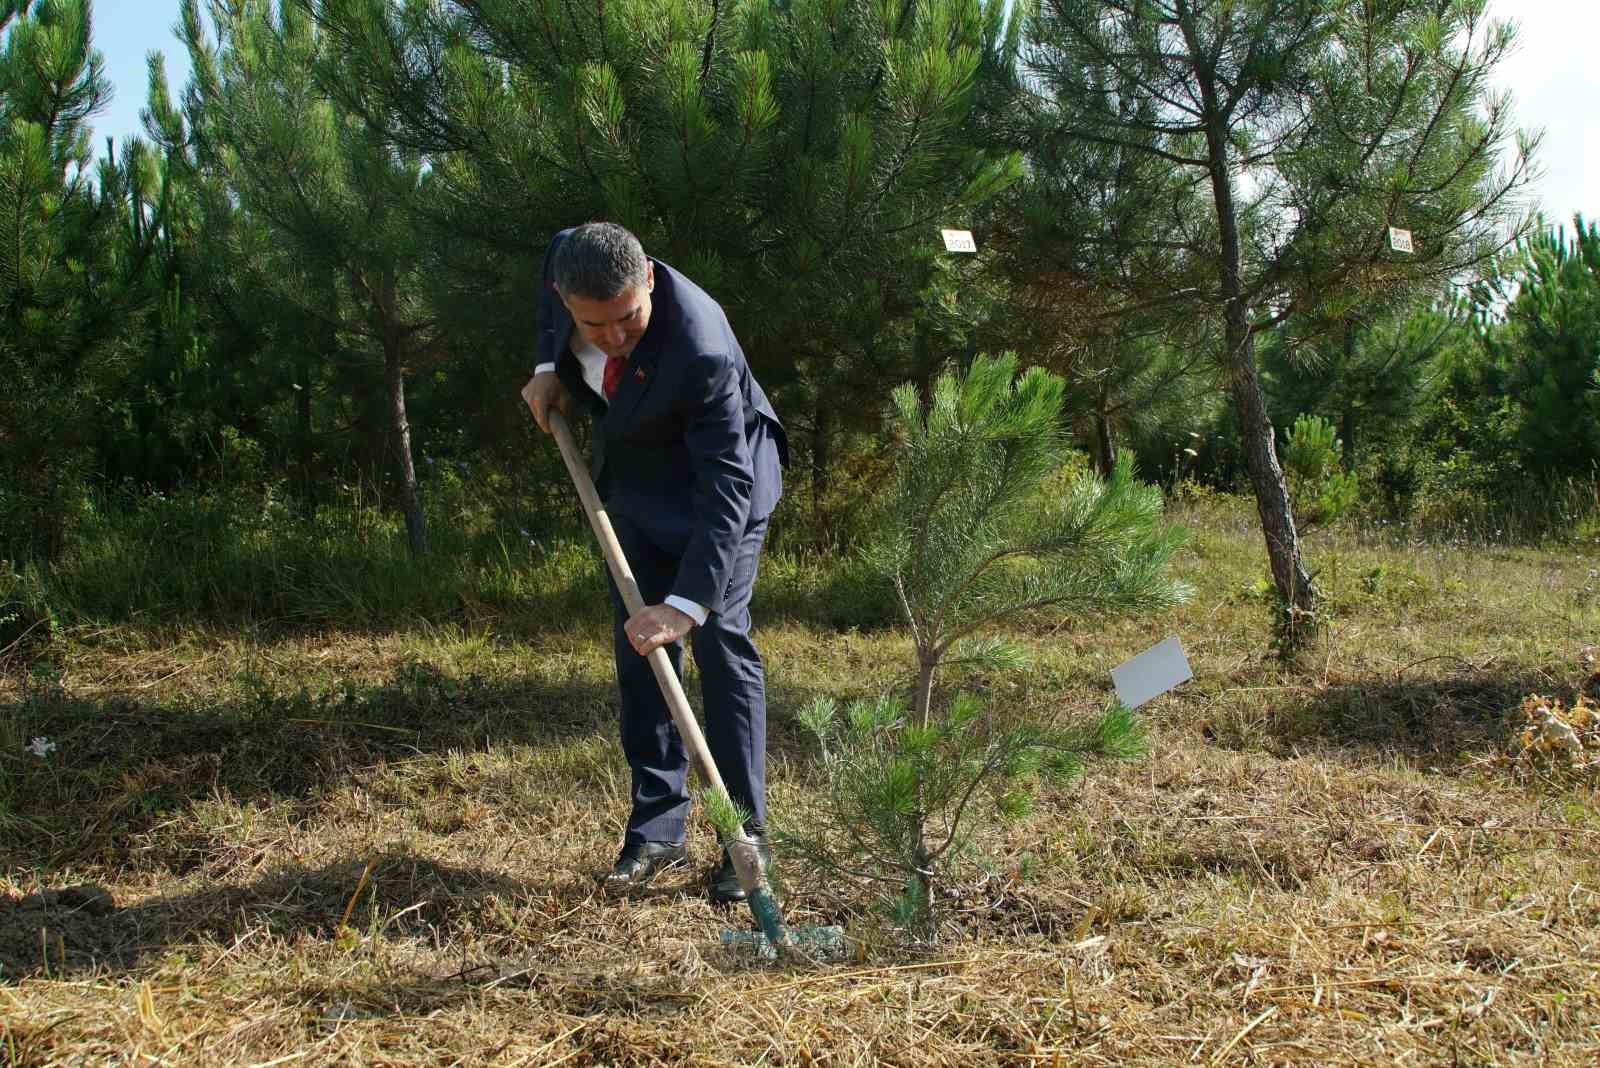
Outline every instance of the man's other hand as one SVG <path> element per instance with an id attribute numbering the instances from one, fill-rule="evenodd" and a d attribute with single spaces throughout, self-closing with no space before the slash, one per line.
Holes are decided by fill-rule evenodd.
<path id="1" fill-rule="evenodd" d="M 521 394 L 541 431 L 549 434 L 548 412 L 553 409 L 560 411 L 570 419 L 571 413 L 571 397 L 555 373 L 536 374 L 522 389 Z"/>
<path id="2" fill-rule="evenodd" d="M 694 620 L 688 615 L 673 606 L 663 604 L 644 607 L 624 622 L 624 631 L 631 645 L 642 656 L 647 656 L 655 650 L 685 637 L 693 628 Z"/>

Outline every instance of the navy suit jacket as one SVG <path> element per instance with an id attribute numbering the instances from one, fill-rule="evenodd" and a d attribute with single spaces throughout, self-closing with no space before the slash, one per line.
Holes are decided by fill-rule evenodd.
<path id="1" fill-rule="evenodd" d="M 556 249 L 570 231 L 561 231 L 551 242 L 544 265 L 536 364 L 553 363 L 569 394 L 594 417 L 594 479 L 610 515 L 629 521 L 662 550 L 680 558 L 679 571 L 669 592 L 720 613 L 735 551 L 750 522 L 769 517 L 782 492 L 782 467 L 788 460 L 785 431 L 752 373 L 721 307 L 695 283 L 665 263 L 655 259 L 650 323 L 630 356 L 618 388 L 609 405 L 588 387 L 570 345 L 575 323 L 553 287 L 550 269 Z"/>

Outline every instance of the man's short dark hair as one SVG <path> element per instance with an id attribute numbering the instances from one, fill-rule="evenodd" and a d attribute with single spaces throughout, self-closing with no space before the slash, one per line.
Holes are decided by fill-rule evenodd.
<path id="1" fill-rule="evenodd" d="M 609 300 L 634 287 L 645 285 L 648 262 L 638 239 L 627 229 L 614 223 L 596 222 L 578 226 L 565 238 L 557 250 L 552 267 L 555 285 L 562 296 L 575 296 L 598 300 Z"/>

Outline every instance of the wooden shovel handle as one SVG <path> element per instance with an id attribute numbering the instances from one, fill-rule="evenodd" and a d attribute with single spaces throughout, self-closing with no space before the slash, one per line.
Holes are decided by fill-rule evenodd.
<path id="1" fill-rule="evenodd" d="M 645 607 L 642 596 L 566 420 L 560 412 L 552 408 L 547 414 L 547 421 L 629 615 L 635 614 Z M 714 791 L 727 797 L 727 789 L 713 761 L 701 730 L 665 648 L 658 648 L 649 654 L 648 659 L 681 737 L 692 753 L 706 781 Z"/>

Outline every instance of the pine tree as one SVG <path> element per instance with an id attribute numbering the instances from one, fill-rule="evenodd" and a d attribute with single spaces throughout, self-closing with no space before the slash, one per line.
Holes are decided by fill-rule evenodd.
<path id="1" fill-rule="evenodd" d="M 1203 185 L 1211 197 L 1213 225 L 1195 237 L 1191 251 L 1210 263 L 1210 280 L 1190 307 L 1196 315 L 1219 312 L 1221 344 L 1217 357 L 1241 430 L 1274 580 L 1286 613 L 1314 620 L 1316 592 L 1306 569 L 1259 379 L 1254 349 L 1256 334 L 1300 314 L 1331 320 L 1330 306 L 1389 290 L 1422 286 L 1479 269 L 1522 225 L 1514 195 L 1525 183 L 1529 142 L 1518 140 L 1509 172 L 1496 172 L 1500 155 L 1513 138 L 1507 101 L 1488 90 L 1488 79 L 1514 38 L 1509 26 L 1487 22 L 1482 0 L 1406 0 L 1380 5 L 1347 0 L 1148 0 L 1110 7 L 1093 0 L 1044 0 L 1030 33 L 1029 64 L 1064 109 L 1077 136 L 1151 155 Z M 1412 230 L 1418 253 L 1408 257 L 1388 250 L 1389 227 Z"/>
<path id="2" fill-rule="evenodd" d="M 0 5 L 0 194 L 0 376 L 7 384 L 0 396 L 0 536 L 15 555 L 60 553 L 86 471 L 87 441 L 100 414 L 94 396 L 114 352 L 126 307 L 124 278 L 107 203 L 91 180 L 90 118 L 111 96 L 100 55 L 92 46 L 89 0 L 4 0 Z"/>
<path id="3" fill-rule="evenodd" d="M 1344 443 L 1337 437 L 1333 424 L 1322 416 L 1301 413 L 1284 439 L 1283 464 L 1296 514 L 1304 528 L 1335 521 L 1355 504 L 1358 493 L 1358 483 L 1355 475 L 1343 469 Z"/>
<path id="4" fill-rule="evenodd" d="M 1383 464 L 1395 449 L 1402 449 L 1419 415 L 1430 401 L 1430 385 L 1442 352 L 1452 343 L 1461 324 L 1444 294 L 1433 301 L 1352 309 L 1338 324 L 1314 324 L 1303 334 L 1296 323 L 1288 322 L 1258 338 L 1264 382 L 1275 425 L 1285 426 L 1301 413 L 1317 414 L 1333 422 L 1343 446 L 1341 456 L 1346 471 L 1354 471 L 1360 458 Z"/>
<path id="5" fill-rule="evenodd" d="M 999 197 L 988 240 L 1002 251 L 999 258 L 1009 289 L 1003 325 L 1010 332 L 1005 344 L 1026 353 L 1029 361 L 1061 374 L 1067 381 L 1067 413 L 1104 477 L 1115 468 L 1119 438 L 1142 434 L 1193 409 L 1193 399 L 1214 387 L 1212 369 L 1205 360 L 1209 323 L 1193 315 L 1188 303 L 1203 280 L 1203 269 L 1190 250 L 1207 224 L 1205 205 L 1191 182 L 1149 151 L 1082 138 L 1062 103 L 1045 93 L 1024 96 L 1017 140 L 1028 162 L 1027 178 Z M 1151 100 L 1132 105 L 1153 113 Z"/>
<path id="6" fill-rule="evenodd" d="M 1523 244 L 1513 273 L 1501 283 L 1497 296 L 1507 301 L 1504 323 L 1484 330 L 1487 357 L 1499 368 L 1507 398 L 1513 406 L 1516 439 L 1524 469 L 1545 477 L 1592 478 L 1600 463 L 1600 227 L 1576 216 L 1570 233 L 1559 227 L 1543 229 Z"/>
<path id="7" fill-rule="evenodd" d="M 974 209 L 1020 174 L 1020 157 L 984 148 L 982 130 L 1012 91 L 1019 24 L 994 0 L 803 0 L 782 4 L 761 0 L 590 0 L 576 4 L 495 0 L 395 6 L 380 0 L 304 0 L 337 48 L 327 56 L 324 83 L 393 143 L 426 154 L 440 180 L 440 216 L 461 239 L 447 263 L 455 286 L 481 295 L 458 306 L 488 320 L 507 349 L 528 353 L 539 254 L 556 228 L 599 216 L 630 226 L 652 253 L 683 269 L 723 302 L 758 376 L 778 394 L 786 420 L 825 483 L 832 443 L 845 428 L 871 422 L 888 387 L 919 371 L 915 319 L 938 271 L 940 226 L 965 225 Z"/>
<path id="8" fill-rule="evenodd" d="M 155 52 L 149 59 L 149 92 L 144 124 L 160 169 L 163 239 L 158 250 L 160 315 L 151 325 L 124 401 L 133 447 L 107 451 L 103 462 L 111 473 L 127 462 L 149 464 L 134 477 L 158 485 L 208 472 L 233 439 L 259 445 L 267 465 L 261 477 L 292 470 L 302 504 L 310 506 L 327 480 L 327 457 L 357 455 L 329 429 L 344 413 L 334 378 L 341 349 L 337 331 L 337 289 L 327 268 L 311 279 L 292 250 L 278 247 L 265 220 L 245 210 L 224 169 L 207 164 L 206 145 L 188 123 L 184 103 L 172 100 L 162 56 Z M 281 294 L 291 277 L 304 280 L 304 300 L 284 300 Z M 371 392 L 370 375 L 356 367 L 353 374 L 361 391 Z M 379 430 L 374 468 L 388 451 Z"/>
<path id="9" fill-rule="evenodd" d="M 979 804 L 1002 816 L 1023 812 L 1041 775 L 1065 782 L 1092 756 L 1131 756 L 1140 746 L 1137 722 L 1120 706 L 1082 723 L 1033 722 L 963 695 L 947 703 L 936 699 L 937 674 L 946 662 L 1002 667 L 1016 663 L 1018 652 L 993 635 L 1023 613 L 1156 612 L 1187 597 L 1187 588 L 1167 575 L 1168 562 L 1183 539 L 1181 532 L 1161 524 L 1161 493 L 1134 481 L 1129 461 L 1120 462 L 1108 480 L 1086 472 L 1057 485 L 1067 452 L 1059 426 L 1064 381 L 1036 367 L 1017 377 L 1013 355 L 976 358 L 966 373 L 940 375 L 926 404 L 913 384 L 894 391 L 889 437 L 897 450 L 896 479 L 878 514 L 867 559 L 893 590 L 915 646 L 916 682 L 909 709 L 891 698 L 854 703 L 841 714 L 831 700 L 818 701 L 802 717 L 821 742 L 828 783 L 819 812 L 803 814 L 810 831 L 791 832 L 786 841 L 793 851 L 831 870 L 894 885 L 901 920 L 927 932 L 934 920 L 934 886 L 966 847 Z"/>
<path id="10" fill-rule="evenodd" d="M 131 135 L 119 146 L 108 138 L 99 163 L 97 184 L 110 227 L 105 236 L 119 260 L 130 293 L 129 313 L 122 325 L 117 388 L 103 399 L 102 417 L 93 424 L 96 472 L 110 485 L 122 482 L 169 488 L 192 472 L 196 457 L 211 452 L 202 443 L 219 407 L 216 394 L 198 391 L 193 382 L 205 375 L 206 324 L 189 285 L 202 273 L 190 268 L 199 241 L 195 228 L 195 198 L 181 168 L 173 168 L 159 145 Z M 161 70 L 161 56 L 152 55 L 153 74 Z M 247 352 L 235 351 L 235 362 L 247 361 Z"/>
<path id="11" fill-rule="evenodd" d="M 421 157 L 382 144 L 368 125 L 324 92 L 315 76 L 328 42 L 293 3 L 209 3 L 209 15 L 218 32 L 218 46 L 209 44 L 197 0 L 184 0 L 182 28 L 195 73 L 184 106 L 200 169 L 220 178 L 247 218 L 232 229 L 232 262 L 258 291 L 292 309 L 300 322 L 315 323 L 343 373 L 352 418 L 389 445 L 412 552 L 426 552 L 427 534 L 418 488 L 405 390 L 405 375 L 441 355 L 442 345 L 431 298 L 429 245 L 419 227 L 432 184 Z"/>

